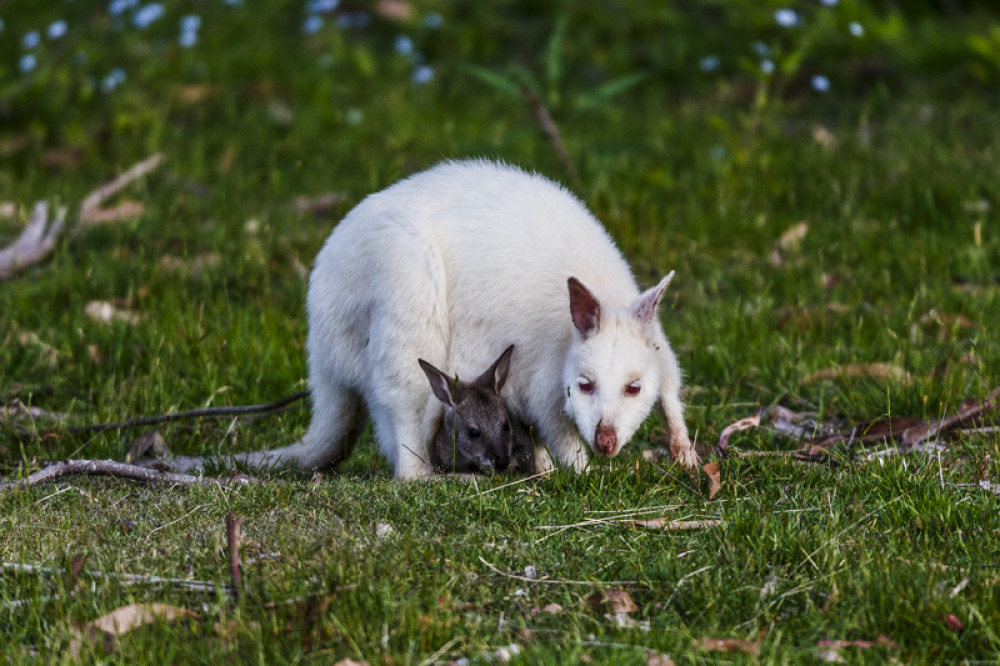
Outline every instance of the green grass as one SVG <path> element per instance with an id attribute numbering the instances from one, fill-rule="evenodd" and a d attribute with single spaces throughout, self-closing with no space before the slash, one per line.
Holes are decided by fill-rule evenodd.
<path id="1" fill-rule="evenodd" d="M 602 3 L 421 5 L 403 23 L 376 18 L 368 28 L 302 34 L 300 3 L 179 3 L 145 31 L 84 1 L 40 7 L 23 0 L 0 9 L 0 199 L 27 208 L 40 198 L 77 206 L 91 189 L 156 151 L 167 154 L 165 165 L 121 194 L 146 206 L 135 220 L 66 234 L 51 258 L 0 285 L 0 402 L 20 401 L 94 423 L 209 405 L 264 403 L 304 386 L 305 280 L 301 275 L 339 218 L 363 197 L 441 159 L 477 155 L 504 159 L 566 182 L 570 178 L 524 99 L 504 91 L 525 82 L 550 106 L 580 177 L 577 192 L 608 226 L 645 286 L 676 269 L 661 317 L 687 376 L 688 427 L 709 447 L 728 423 L 775 403 L 859 422 L 885 414 L 934 419 L 1000 384 L 1000 196 L 1000 136 L 995 117 L 1000 48 L 985 4 L 963 3 L 964 15 L 843 0 L 834 8 L 801 5 L 802 28 L 777 28 L 771 3 L 699 4 L 612 12 Z M 1000 441 L 995 433 L 966 436 L 941 457 L 805 466 L 777 457 L 723 459 L 721 493 L 709 502 L 705 484 L 642 459 L 658 424 L 654 417 L 621 456 L 577 478 L 564 472 L 504 488 L 501 481 L 398 484 L 368 437 L 348 462 L 314 481 L 274 472 L 263 485 L 224 489 L 148 487 L 114 479 L 70 479 L 0 496 L 0 561 L 61 567 L 85 552 L 87 570 L 229 582 L 224 516 L 242 516 L 245 595 L 241 601 L 144 585 L 4 574 L 0 589 L 0 651 L 11 664 L 67 660 L 72 628 L 129 603 L 166 602 L 199 612 L 192 621 L 154 624 L 123 635 L 108 662 L 331 663 L 346 657 L 393 665 L 474 658 L 515 642 L 520 663 L 646 663 L 647 649 L 670 654 L 677 663 L 816 663 L 818 641 L 892 639 L 894 647 L 842 649 L 848 663 L 1000 661 L 1000 497 L 967 484 L 982 462 L 999 479 Z M 304 432 L 310 415 L 303 407 L 229 430 L 229 421 L 178 424 L 160 428 L 172 451 L 193 454 L 247 450 L 290 442 Z M 136 432 L 30 438 L 0 425 L 0 472 L 9 477 L 51 459 L 123 457 Z M 643 508 L 676 520 L 723 519 L 724 527 L 668 533 L 602 523 L 548 530 Z M 915 376 L 911 383 L 805 381 L 813 371 L 849 363 L 893 362 Z M 618 627 L 586 602 L 600 589 L 625 589 L 638 606 L 636 627 Z M 88 301 L 117 299 L 145 316 L 137 325 L 96 323 L 83 313 Z M 436 72 L 429 85 L 412 83 L 413 62 L 392 50 L 397 35 L 408 35 Z M 697 651 L 700 638 L 761 638 L 759 655 Z M 345 200 L 326 213 L 296 213 L 294 198 L 341 191 Z M 771 451 L 796 445 L 760 431 L 734 436 L 737 449 Z M 176 46 L 177 21 L 188 12 L 203 17 L 196 48 Z M 35 71 L 21 75 L 22 34 L 41 30 Z M 768 43 L 778 68 L 772 77 L 758 71 L 752 41 Z M 782 233 L 805 221 L 802 242 L 774 257 Z M 105 94 L 99 80 L 117 65 L 127 70 L 125 83 Z M 308 595 L 330 595 L 326 606 L 268 605 Z M 70 24 L 63 41 L 46 38 L 46 25 L 61 17 Z M 845 39 L 844 26 L 855 19 L 866 26 L 864 40 Z M 813 74 L 829 76 L 833 89 L 824 95 L 809 88 Z M 0 218 L 0 240 L 12 240 L 20 224 Z M 701 71 L 698 60 L 715 53 L 719 71 Z M 440 29 L 422 23 L 430 11 L 442 12 Z M 544 581 L 521 580 L 530 565 Z M 532 612 L 554 602 L 560 613 Z"/>

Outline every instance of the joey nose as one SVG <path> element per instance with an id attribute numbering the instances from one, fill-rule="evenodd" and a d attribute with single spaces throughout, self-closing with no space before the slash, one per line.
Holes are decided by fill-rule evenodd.
<path id="1" fill-rule="evenodd" d="M 598 426 L 595 433 L 595 446 L 596 452 L 600 455 L 611 457 L 617 453 L 618 447 L 618 441 L 617 434 L 614 428 L 610 426 Z"/>

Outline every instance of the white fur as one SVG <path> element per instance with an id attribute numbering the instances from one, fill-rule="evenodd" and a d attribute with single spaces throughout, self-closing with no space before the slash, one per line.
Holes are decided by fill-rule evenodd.
<path id="1" fill-rule="evenodd" d="M 306 298 L 309 323 L 307 347 L 314 419 L 300 444 L 242 456 L 250 464 L 290 462 L 306 470 L 333 463 L 348 456 L 369 412 L 374 422 L 379 446 L 400 479 L 430 476 L 428 448 L 440 419 L 440 409 L 419 366 L 418 357 L 465 377 L 474 377 L 510 344 L 516 348 L 504 394 L 514 412 L 535 426 L 543 442 L 560 463 L 578 471 L 585 469 L 598 425 L 614 427 L 618 443 L 613 455 L 629 440 L 657 401 L 668 417 L 673 455 L 689 468 L 697 463 L 682 417 L 680 369 L 654 312 L 667 280 L 641 295 L 627 264 L 601 224 L 568 191 L 539 176 L 488 161 L 447 162 L 367 197 L 337 226 L 318 255 Z M 602 304 L 599 330 L 584 339 L 571 320 L 567 280 L 575 276 Z M 577 382 L 584 375 L 597 387 L 591 395 L 582 395 Z M 637 380 L 642 385 L 638 396 L 626 397 L 623 387 Z M 543 450 L 538 449 L 539 470 L 552 464 Z"/>

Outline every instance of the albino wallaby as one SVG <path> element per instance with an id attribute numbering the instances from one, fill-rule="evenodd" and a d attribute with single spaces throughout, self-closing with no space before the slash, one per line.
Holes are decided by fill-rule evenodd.
<path id="1" fill-rule="evenodd" d="M 430 449 L 440 414 L 413 359 L 418 357 L 461 374 L 486 365 L 495 349 L 513 343 L 519 349 L 506 384 L 506 399 L 512 412 L 535 426 L 542 444 L 535 448 L 540 472 L 552 466 L 547 450 L 563 465 L 582 472 L 588 464 L 588 449 L 600 456 L 614 456 L 629 440 L 656 403 L 669 421 L 671 455 L 689 469 L 699 462 L 688 436 L 680 399 L 681 371 L 657 317 L 657 306 L 673 274 L 641 293 L 627 264 L 604 228 L 574 195 L 545 178 L 506 165 L 483 161 L 448 162 L 410 177 L 361 201 L 336 227 L 317 257 L 307 292 L 308 333 L 307 350 L 313 408 L 312 421 L 302 440 L 289 446 L 237 456 L 251 465 L 291 463 L 306 471 L 334 464 L 349 455 L 370 413 L 380 448 L 400 479 L 422 478 L 431 475 Z"/>
<path id="2" fill-rule="evenodd" d="M 434 394 L 445 407 L 443 420 L 434 437 L 430 451 L 430 461 L 436 470 L 445 472 L 490 474 L 504 471 L 513 463 L 516 471 L 530 475 L 534 470 L 534 447 L 532 442 L 524 437 L 525 429 L 509 412 L 500 392 L 507 378 L 513 346 L 512 344 L 482 375 L 472 382 L 454 380 L 428 362 L 419 358 L 419 363 L 427 377 Z M 522 439 L 515 443 L 515 435 Z"/>

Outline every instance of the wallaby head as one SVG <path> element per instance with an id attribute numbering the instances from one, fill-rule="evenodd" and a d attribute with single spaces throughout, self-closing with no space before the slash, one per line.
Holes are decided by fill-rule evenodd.
<path id="1" fill-rule="evenodd" d="M 656 402 L 661 381 L 656 320 L 658 304 L 673 276 L 673 271 L 656 286 L 643 293 L 628 307 L 604 306 L 593 293 L 576 278 L 568 278 L 570 313 L 574 327 L 574 336 L 563 372 L 566 412 L 575 422 L 579 433 L 595 454 L 610 457 L 616 455 L 622 446 L 629 441 Z"/>
<path id="2" fill-rule="evenodd" d="M 419 358 L 419 363 L 429 381 L 434 394 L 445 406 L 444 419 L 431 445 L 432 466 L 442 470 L 463 473 L 475 472 L 489 474 L 506 470 L 512 461 L 513 433 L 506 403 L 499 393 L 508 375 L 514 345 L 510 345 L 484 373 L 472 382 L 465 382 L 450 378 L 431 364 Z"/>

